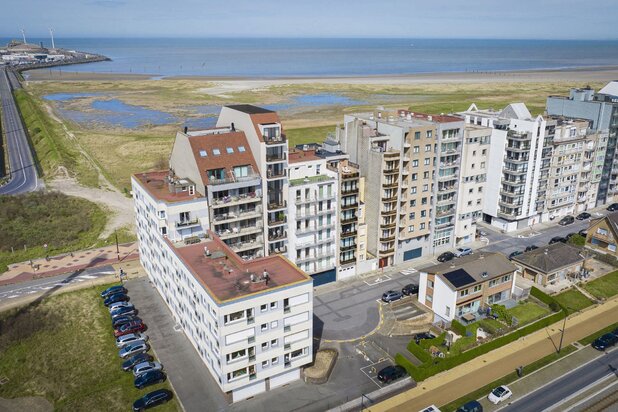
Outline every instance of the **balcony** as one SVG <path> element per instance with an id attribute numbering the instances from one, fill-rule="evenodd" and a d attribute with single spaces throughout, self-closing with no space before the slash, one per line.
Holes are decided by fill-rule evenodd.
<path id="1" fill-rule="evenodd" d="M 340 245 L 340 251 L 344 251 L 356 249 L 357 248 L 357 244 L 355 243 L 351 243 L 353 244 Z"/>
<path id="2" fill-rule="evenodd" d="M 382 223 L 380 224 L 380 228 L 384 229 L 385 228 L 392 228 L 396 227 L 397 222 L 394 219 L 393 221 L 386 223 Z"/>
<path id="3" fill-rule="evenodd" d="M 436 213 L 436 217 L 442 217 L 451 215 L 455 214 L 455 208 L 450 208 L 446 210 L 437 211 Z"/>
<path id="4" fill-rule="evenodd" d="M 351 230 L 353 231 L 342 231 L 340 235 L 342 236 L 340 237 L 349 237 L 358 235 L 356 230 Z"/>
<path id="5" fill-rule="evenodd" d="M 283 247 L 273 247 L 269 249 L 269 255 L 283 254 L 287 253 L 287 247 L 285 246 L 281 246 Z"/>
<path id="6" fill-rule="evenodd" d="M 327 175 L 317 175 L 315 176 L 309 176 L 304 178 L 292 179 L 289 182 L 290 186 L 298 186 L 305 185 L 322 182 L 329 181 L 333 181 L 336 179 L 332 177 Z"/>
<path id="7" fill-rule="evenodd" d="M 266 162 L 268 163 L 272 163 L 284 161 L 287 159 L 287 154 L 284 152 L 280 153 L 274 154 L 266 154 Z"/>
<path id="8" fill-rule="evenodd" d="M 175 224 L 176 228 L 182 229 L 195 226 L 200 225 L 199 219 L 195 218 L 194 219 L 177 221 Z"/>
<path id="9" fill-rule="evenodd" d="M 394 168 L 390 169 L 384 169 L 384 171 L 383 171 L 385 175 L 399 174 L 400 169 L 398 168 Z"/>
<path id="10" fill-rule="evenodd" d="M 358 187 L 348 188 L 347 188 L 343 186 L 342 185 L 341 192 L 342 195 L 355 194 L 359 193 L 359 191 Z"/>
<path id="11" fill-rule="evenodd" d="M 327 257 L 334 257 L 335 255 L 335 251 L 331 250 L 327 251 L 314 251 L 314 253 L 296 259 L 295 262 L 297 264 L 304 263 L 312 261 L 321 259 Z"/>
<path id="12" fill-rule="evenodd" d="M 523 164 L 528 163 L 529 159 L 528 158 L 516 157 L 507 157 L 509 156 L 505 157 L 505 161 L 508 162 L 518 164 Z"/>
<path id="13" fill-rule="evenodd" d="M 451 196 L 453 197 L 439 199 L 436 203 L 439 206 L 443 205 L 442 206 L 454 203 L 456 201 L 454 196 Z"/>
<path id="14" fill-rule="evenodd" d="M 394 241 L 396 236 L 395 233 L 393 233 L 386 236 L 378 238 L 382 242 L 387 242 Z"/>
<path id="15" fill-rule="evenodd" d="M 303 227 L 299 229 L 296 230 L 296 234 L 299 235 L 307 234 L 331 228 L 334 228 L 334 223 L 326 223 L 318 226 L 313 226 Z"/>
<path id="16" fill-rule="evenodd" d="M 277 230 L 276 232 L 268 234 L 268 241 L 271 242 L 282 240 L 287 238 L 287 232 L 283 230 Z"/>
<path id="17" fill-rule="evenodd" d="M 231 212 L 228 213 L 215 215 L 213 219 L 214 225 L 218 225 L 230 223 L 237 221 L 250 219 L 254 218 L 258 218 L 262 216 L 262 212 L 260 208 L 255 209 L 250 211 L 245 211 L 233 213 Z"/>
<path id="18" fill-rule="evenodd" d="M 287 221 L 287 217 L 284 215 L 282 214 L 272 218 L 269 218 L 268 223 L 268 225 L 269 227 L 281 225 L 285 224 Z"/>
<path id="19" fill-rule="evenodd" d="M 387 210 L 382 210 L 381 213 L 383 216 L 387 216 L 394 215 L 397 213 L 397 209 L 395 208 Z"/>
<path id="20" fill-rule="evenodd" d="M 379 255 L 383 256 L 388 255 L 394 254 L 395 250 L 394 248 L 388 248 L 390 249 L 380 250 L 378 251 Z"/>
<path id="21" fill-rule="evenodd" d="M 358 203 L 356 202 L 354 203 L 342 204 L 341 206 L 342 210 L 350 209 L 354 209 L 358 208 Z"/>
<path id="22" fill-rule="evenodd" d="M 229 207 L 238 205 L 243 204 L 252 203 L 261 201 L 262 195 L 252 192 L 248 194 L 243 194 L 235 196 L 226 196 L 219 198 L 213 198 L 212 203 L 213 208 L 225 207 Z"/>
<path id="23" fill-rule="evenodd" d="M 237 228 L 237 227 L 216 232 L 218 236 L 222 239 L 228 239 L 240 236 L 258 233 L 262 233 L 263 228 L 261 224 L 260 225 Z"/>
<path id="24" fill-rule="evenodd" d="M 356 258 L 355 256 L 351 256 L 353 257 L 340 258 L 340 263 L 341 265 L 345 265 L 349 264 L 354 263 L 356 262 Z"/>
<path id="25" fill-rule="evenodd" d="M 272 169 L 268 168 L 270 169 L 267 169 L 267 179 L 270 180 L 280 179 L 286 177 L 285 169 L 281 168 L 280 170 Z"/>
<path id="26" fill-rule="evenodd" d="M 262 136 L 264 141 L 266 145 L 276 145 L 287 144 L 286 134 L 281 134 L 278 136 L 272 137 L 266 136 Z"/>
<path id="27" fill-rule="evenodd" d="M 455 183 L 454 185 L 444 186 L 438 188 L 438 191 L 442 193 L 455 192 L 457 191 L 457 186 Z"/>
<path id="28" fill-rule="evenodd" d="M 231 249 L 238 253 L 254 249 L 261 249 L 263 246 L 262 240 L 261 238 L 257 238 L 257 239 L 253 241 L 243 242 L 237 242 L 229 245 Z"/>
<path id="29" fill-rule="evenodd" d="M 354 215 L 350 217 L 342 217 L 340 221 L 340 222 L 342 225 L 354 223 L 358 221 L 358 218 Z"/>
<path id="30" fill-rule="evenodd" d="M 399 184 L 398 181 L 394 180 L 392 181 L 383 182 L 383 187 L 386 188 L 397 188 Z"/>
<path id="31" fill-rule="evenodd" d="M 235 183 L 250 182 L 255 181 L 256 186 L 261 179 L 260 175 L 256 173 L 251 173 L 246 176 L 236 177 L 237 176 L 229 177 L 214 177 L 208 176 L 208 186 L 214 186 Z"/>
<path id="32" fill-rule="evenodd" d="M 436 222 L 434 226 L 436 229 L 440 229 L 449 227 L 450 226 L 454 226 L 455 222 L 454 220 L 449 220 L 451 221 L 447 221 L 438 223 Z"/>
<path id="33" fill-rule="evenodd" d="M 456 180 L 458 177 L 456 173 L 450 173 L 452 174 L 448 174 L 438 175 L 438 181 L 443 181 Z"/>
<path id="34" fill-rule="evenodd" d="M 287 202 L 285 201 L 273 201 L 268 203 L 267 208 L 269 211 L 273 211 L 286 208 L 287 206 Z"/>

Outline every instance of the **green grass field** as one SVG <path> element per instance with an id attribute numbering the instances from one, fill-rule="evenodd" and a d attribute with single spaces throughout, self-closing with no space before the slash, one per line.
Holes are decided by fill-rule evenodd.
<path id="1" fill-rule="evenodd" d="M 290 148 L 292 148 L 300 144 L 317 143 L 321 143 L 325 140 L 329 133 L 334 134 L 336 126 L 334 125 L 327 125 L 329 126 L 324 126 L 290 129 L 286 129 L 285 133 L 288 139 L 288 144 Z"/>
<path id="2" fill-rule="evenodd" d="M 530 323 L 547 315 L 550 313 L 550 310 L 540 306 L 538 304 L 531 302 L 524 302 L 526 303 L 521 303 L 516 306 L 506 311 L 511 315 L 518 319 L 518 326 L 521 326 Z"/>
<path id="3" fill-rule="evenodd" d="M 553 298 L 557 300 L 562 306 L 566 307 L 569 313 L 572 313 L 583 309 L 594 304 L 591 300 L 576 289 L 571 289 L 558 295 L 554 295 Z"/>
<path id="4" fill-rule="evenodd" d="M 107 219 L 105 212 L 96 204 L 80 198 L 72 197 L 59 193 L 54 192 L 46 193 L 36 192 L 20 196 L 6 196 L 0 197 L 0 272 L 5 272 L 8 264 L 65 252 L 92 247 L 100 243 L 98 238 L 105 226 Z M 47 251 L 42 245 L 48 244 Z"/>
<path id="5" fill-rule="evenodd" d="M 129 411 L 133 401 L 152 390 L 170 387 L 168 382 L 141 390 L 134 388 L 132 373 L 120 370 L 121 361 L 117 353 L 108 312 L 101 301 L 98 293 L 109 285 L 105 285 L 52 296 L 34 304 L 0 314 L 0 377 L 8 377 L 8 382 L 0 386 L 0 398 L 14 398 L 28 396 L 43 396 L 53 404 L 56 411 Z M 179 411 L 178 403 L 174 400 L 168 404 L 158 407 L 157 411 Z"/>
<path id="6" fill-rule="evenodd" d="M 584 285 L 583 288 L 591 294 L 596 297 L 602 299 L 606 299 L 614 296 L 618 294 L 618 271 L 614 271 L 604 276 L 594 280 Z"/>

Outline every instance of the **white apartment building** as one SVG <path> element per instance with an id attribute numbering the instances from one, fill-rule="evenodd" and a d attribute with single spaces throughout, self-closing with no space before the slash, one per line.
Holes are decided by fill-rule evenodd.
<path id="1" fill-rule="evenodd" d="M 489 170 L 488 162 L 492 129 L 487 127 L 470 124 L 465 124 L 464 129 L 463 145 L 461 157 L 461 168 L 459 190 L 457 197 L 457 218 L 455 228 L 456 245 L 462 245 L 474 241 L 476 236 L 477 222 L 482 220 L 487 178 Z"/>
<path id="2" fill-rule="evenodd" d="M 132 179 L 141 262 L 151 280 L 219 386 L 235 402 L 283 385 L 300 378 L 300 368 L 312 362 L 313 328 L 313 279 L 279 255 L 246 260 L 242 258 L 214 233 L 205 229 L 209 222 L 207 197 L 196 189 L 200 187 L 187 179 L 177 179 L 168 172 L 155 172 L 135 175 Z"/>
<path id="3" fill-rule="evenodd" d="M 293 148 L 289 153 L 289 187 L 287 216 L 289 220 L 287 237 L 289 246 L 288 251 L 288 258 L 292 261 L 301 269 L 312 276 L 316 286 L 337 280 L 337 264 L 339 220 L 339 207 L 338 203 L 339 191 L 338 173 L 327 167 L 327 158 L 318 156 L 315 149 L 302 150 Z"/>
<path id="4" fill-rule="evenodd" d="M 511 231 L 527 227 L 540 222 L 540 216 L 537 211 L 538 192 L 542 173 L 542 162 L 546 130 L 546 120 L 541 116 L 533 117 L 523 103 L 514 103 L 500 111 L 490 110 L 480 110 L 473 103 L 468 110 L 459 114 L 465 117 L 466 123 L 493 128 L 489 153 L 488 169 L 500 173 L 489 173 L 487 177 L 486 192 L 484 202 L 484 221 L 504 231 Z"/>

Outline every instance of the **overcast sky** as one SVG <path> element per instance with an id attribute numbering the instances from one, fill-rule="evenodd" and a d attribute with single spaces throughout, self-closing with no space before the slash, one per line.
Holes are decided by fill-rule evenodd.
<path id="1" fill-rule="evenodd" d="M 47 28 L 53 27 L 57 37 L 345 37 L 464 38 L 583 39 L 618 39 L 618 2 L 613 0 L 351 0 L 11 0 L 2 0 L 0 19 L 0 37 L 20 37 L 20 29 L 24 28 L 29 36 L 47 36 Z"/>

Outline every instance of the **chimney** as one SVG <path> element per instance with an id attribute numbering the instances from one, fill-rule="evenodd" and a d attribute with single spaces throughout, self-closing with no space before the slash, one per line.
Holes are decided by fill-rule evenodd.
<path id="1" fill-rule="evenodd" d="M 188 128 L 186 125 L 184 128 L 184 134 L 187 134 L 188 130 Z"/>
<path id="2" fill-rule="evenodd" d="M 378 119 L 381 119 L 382 117 L 382 113 L 380 112 L 378 112 Z"/>
<path id="3" fill-rule="evenodd" d="M 205 256 L 210 256 L 211 254 L 211 253 L 208 248 L 208 247 L 205 246 L 204 249 Z"/>
<path id="4" fill-rule="evenodd" d="M 235 126 L 233 122 L 231 124 L 231 131 L 234 132 L 235 130 Z"/>

